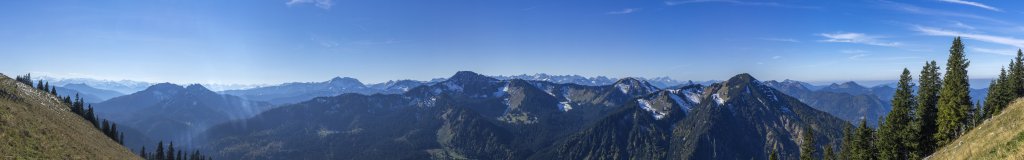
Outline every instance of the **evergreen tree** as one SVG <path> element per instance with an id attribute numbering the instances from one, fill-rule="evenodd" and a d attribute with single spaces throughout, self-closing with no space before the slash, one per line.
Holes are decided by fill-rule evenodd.
<path id="1" fill-rule="evenodd" d="M 50 91 L 52 93 L 50 94 L 57 95 L 58 95 L 56 89 L 56 87 L 52 87 Z"/>
<path id="2" fill-rule="evenodd" d="M 878 156 L 873 143 L 874 139 L 874 131 L 866 125 L 866 120 L 862 119 L 859 126 L 856 130 L 853 147 L 853 151 L 851 159 L 858 160 L 872 160 Z"/>
<path id="3" fill-rule="evenodd" d="M 43 82 L 42 80 L 38 80 L 38 82 L 36 84 L 36 89 L 42 90 L 44 89 L 43 86 Z"/>
<path id="4" fill-rule="evenodd" d="M 101 125 L 101 129 L 102 133 L 108 137 L 110 137 L 110 127 L 111 127 L 108 121 L 107 120 L 103 120 Z"/>
<path id="5" fill-rule="evenodd" d="M 934 136 L 939 146 L 944 145 L 952 141 L 964 132 L 968 119 L 969 109 L 972 107 L 970 95 L 967 71 L 970 62 L 966 58 L 964 54 L 964 46 L 961 41 L 960 37 L 956 37 L 951 47 L 946 69 L 946 74 L 943 80 L 943 86 L 940 91 L 937 120 L 938 128 L 937 132 Z"/>
<path id="6" fill-rule="evenodd" d="M 44 87 L 41 89 L 44 91 L 50 91 L 50 86 L 48 82 L 48 81 L 44 83 Z"/>
<path id="7" fill-rule="evenodd" d="M 813 129 L 810 127 L 806 127 L 802 133 L 802 139 L 801 148 L 800 159 L 803 160 L 815 160 L 814 156 L 816 148 L 814 139 Z"/>
<path id="8" fill-rule="evenodd" d="M 154 155 L 156 160 L 164 160 L 166 158 L 164 152 L 163 143 L 164 142 L 160 141 L 157 146 L 155 155 Z"/>
<path id="9" fill-rule="evenodd" d="M 834 145 L 830 144 L 826 146 L 824 146 L 824 152 L 825 152 L 822 159 L 827 160 L 836 160 L 836 156 L 834 151 L 833 146 Z"/>
<path id="10" fill-rule="evenodd" d="M 997 106 L 1003 106 L 1005 101 L 1004 100 L 1008 97 L 1003 97 L 1006 93 L 1011 91 L 1007 88 L 1008 84 L 1008 77 L 1005 69 L 1001 69 L 1001 71 L 998 77 L 990 83 L 989 88 L 986 99 L 984 104 L 986 105 L 983 117 L 990 117 L 995 114 L 996 114 Z"/>
<path id="11" fill-rule="evenodd" d="M 854 140 L 856 136 L 851 126 L 847 126 L 843 128 L 843 137 L 840 150 L 839 156 L 841 157 L 848 158 L 853 157 L 855 148 Z"/>
<path id="12" fill-rule="evenodd" d="M 1017 55 L 1013 60 L 1010 70 L 1008 74 L 1008 78 L 1009 88 L 1011 88 L 1013 98 L 1020 97 L 1024 94 L 1024 54 L 1019 48 Z"/>
<path id="13" fill-rule="evenodd" d="M 170 142 L 168 147 L 166 160 L 175 160 L 175 151 L 174 147 L 173 142 Z"/>
<path id="14" fill-rule="evenodd" d="M 111 127 L 109 133 L 108 132 L 108 137 L 113 140 L 116 141 L 118 140 L 118 134 L 117 127 L 116 123 L 111 123 Z"/>
<path id="15" fill-rule="evenodd" d="M 124 145 L 124 133 L 122 132 L 119 133 L 118 142 L 119 144 Z"/>
<path id="16" fill-rule="evenodd" d="M 143 159 L 148 159 L 147 156 L 146 148 L 143 146 L 140 151 L 139 154 Z"/>
<path id="17" fill-rule="evenodd" d="M 911 112 L 915 104 L 912 89 L 914 85 L 912 81 L 912 77 L 909 70 L 905 68 L 898 82 L 896 90 L 892 100 L 892 109 L 878 129 L 877 138 L 878 138 L 877 145 L 880 159 L 891 159 L 896 160 L 909 159 L 911 151 L 911 146 L 917 146 L 912 144 L 916 137 L 915 130 L 911 128 L 912 116 Z"/>
<path id="18" fill-rule="evenodd" d="M 176 159 L 174 160 L 181 160 L 182 158 L 182 154 L 181 150 L 178 150 L 176 157 Z"/>
<path id="19" fill-rule="evenodd" d="M 86 120 L 87 120 L 95 127 L 99 128 L 99 125 L 96 119 L 96 116 L 94 112 L 94 108 L 90 104 L 88 108 L 87 109 L 85 116 Z"/>

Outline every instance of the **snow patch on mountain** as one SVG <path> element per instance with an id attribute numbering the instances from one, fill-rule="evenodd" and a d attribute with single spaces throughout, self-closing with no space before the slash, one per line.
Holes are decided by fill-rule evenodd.
<path id="1" fill-rule="evenodd" d="M 662 111 L 654 108 L 652 104 L 648 101 L 644 99 L 637 99 L 637 101 L 641 108 L 651 113 L 654 118 L 659 120 L 667 116 L 668 112 L 669 111 Z"/>
<path id="2" fill-rule="evenodd" d="M 559 109 L 563 111 L 563 112 L 567 112 L 573 109 L 571 105 L 570 106 L 569 102 L 560 102 L 558 105 Z"/>

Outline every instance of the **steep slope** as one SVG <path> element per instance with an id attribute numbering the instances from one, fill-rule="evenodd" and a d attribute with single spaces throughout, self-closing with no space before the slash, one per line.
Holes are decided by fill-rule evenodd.
<path id="1" fill-rule="evenodd" d="M 1018 99 L 1005 108 L 1002 113 L 996 115 L 960 137 L 946 146 L 938 150 L 929 157 L 929 159 L 945 160 L 948 159 L 1024 159 L 1024 99 Z"/>
<path id="2" fill-rule="evenodd" d="M 84 119 L 73 113 L 55 97 L 46 93 L 36 90 L 32 87 L 18 83 L 0 73 L 0 159 L 140 159 L 129 150 L 108 138 Z M 125 135 L 129 137 L 134 135 Z"/>
<path id="3" fill-rule="evenodd" d="M 838 87 L 829 87 L 829 89 L 811 90 L 805 87 L 802 82 L 796 81 L 788 80 L 783 82 L 773 81 L 767 81 L 764 84 L 793 97 L 798 99 L 802 102 L 816 109 L 827 112 L 852 123 L 859 122 L 862 118 L 867 120 L 869 126 L 877 126 L 878 122 L 878 117 L 886 115 L 891 110 L 890 103 L 886 100 L 879 99 L 877 95 L 871 94 L 869 90 L 861 90 L 854 92 L 844 92 L 836 91 Z M 865 89 L 864 87 L 852 86 L 857 84 L 853 84 L 843 83 L 848 85 L 844 88 L 856 88 Z M 861 93 L 859 94 L 851 94 L 853 93 Z"/>
<path id="4" fill-rule="evenodd" d="M 168 83 L 160 83 L 152 86 L 142 91 L 92 105 L 97 108 L 97 114 L 132 129 L 142 133 L 151 139 L 138 142 L 126 138 L 126 144 L 133 148 L 154 144 L 158 141 L 173 141 L 180 145 L 188 145 L 194 135 L 206 130 L 210 126 L 233 120 L 248 118 L 272 107 L 269 103 L 244 100 L 236 96 L 218 94 L 209 90 L 202 86 L 197 84 L 184 87 Z"/>
<path id="5" fill-rule="evenodd" d="M 798 146 L 799 134 L 808 128 L 815 129 L 817 146 L 839 141 L 841 134 L 841 128 L 849 125 L 849 123 L 807 106 L 795 99 L 764 85 L 749 75 L 741 73 L 727 81 L 706 87 L 695 86 L 661 92 L 639 99 L 591 125 L 587 128 L 564 139 L 543 152 L 531 157 L 537 159 L 766 159 L 766 153 L 773 146 L 778 146 L 783 157 L 796 157 L 799 152 Z"/>
<path id="6" fill-rule="evenodd" d="M 211 140 L 203 146 L 204 150 L 223 158 L 250 158 L 257 159 L 285 157 L 303 159 L 361 159 L 374 158 L 397 159 L 524 159 L 599 118 L 620 108 L 623 102 L 657 89 L 644 82 L 624 80 L 619 85 L 589 86 L 570 84 L 558 84 L 542 81 L 500 80 L 466 71 L 462 71 L 443 81 L 413 88 L 402 94 L 344 94 L 332 97 L 321 97 L 308 101 L 272 109 L 252 118 L 216 126 L 203 134 L 202 138 Z"/>

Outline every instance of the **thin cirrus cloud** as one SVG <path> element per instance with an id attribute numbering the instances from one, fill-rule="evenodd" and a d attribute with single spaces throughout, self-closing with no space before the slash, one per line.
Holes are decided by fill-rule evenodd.
<path id="1" fill-rule="evenodd" d="M 681 0 L 679 1 L 665 1 L 664 4 L 670 6 L 681 5 L 701 3 L 726 3 L 735 5 L 758 6 L 780 7 L 787 8 L 815 9 L 819 9 L 819 7 L 809 6 L 794 5 L 778 3 L 774 2 L 753 2 L 749 1 L 731 0 Z"/>
<path id="2" fill-rule="evenodd" d="M 966 5 L 972 6 L 989 10 L 1000 12 L 1002 12 L 1002 10 L 988 5 L 982 3 L 969 1 L 961 0 L 939 0 L 943 2 L 952 3 Z"/>
<path id="3" fill-rule="evenodd" d="M 822 33 L 818 35 L 827 38 L 821 41 L 823 42 L 844 43 L 851 43 L 873 45 L 878 46 L 895 47 L 901 44 L 897 42 L 888 42 L 880 40 L 880 37 L 876 36 L 871 36 L 861 33 L 839 32 L 834 33 Z"/>
<path id="4" fill-rule="evenodd" d="M 300 5 L 305 4 L 312 4 L 317 7 L 324 9 L 329 9 L 334 5 L 332 1 L 333 0 L 290 0 L 284 4 L 288 6 Z"/>
<path id="5" fill-rule="evenodd" d="M 759 38 L 759 39 L 768 41 L 785 42 L 799 43 L 800 41 L 795 39 L 787 38 Z"/>
<path id="6" fill-rule="evenodd" d="M 1008 22 L 997 19 L 994 19 L 989 17 L 970 14 L 958 12 L 952 12 L 944 10 L 934 9 L 922 7 L 914 5 L 895 2 L 891 1 L 882 0 L 878 1 L 880 6 L 887 8 L 908 13 L 923 15 L 934 16 L 952 17 L 961 18 L 968 18 L 989 21 L 1002 24 L 1008 24 Z"/>
<path id="7" fill-rule="evenodd" d="M 974 51 L 982 53 L 985 53 L 999 55 L 1004 55 L 1013 56 L 1017 53 L 1016 51 L 1018 50 L 1008 49 L 995 49 L 985 48 L 975 47 L 971 47 L 971 50 Z"/>
<path id="8" fill-rule="evenodd" d="M 640 8 L 625 8 L 625 9 L 618 11 L 605 12 L 607 13 L 605 14 L 613 15 L 628 14 L 637 12 L 641 10 Z"/>
<path id="9" fill-rule="evenodd" d="M 966 38 L 971 39 L 993 43 L 1013 46 L 1021 48 L 1024 48 L 1024 40 L 1011 37 L 1006 37 L 983 34 L 967 33 L 955 31 L 941 29 L 929 27 L 919 26 L 915 26 L 914 30 L 926 35 L 939 36 L 949 36 L 953 37 L 958 36 Z"/>

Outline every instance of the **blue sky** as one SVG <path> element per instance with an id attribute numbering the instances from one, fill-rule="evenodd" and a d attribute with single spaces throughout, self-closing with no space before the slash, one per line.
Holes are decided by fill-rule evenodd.
<path id="1" fill-rule="evenodd" d="M 366 82 L 380 82 L 393 79 L 426 79 L 449 76 L 460 70 L 470 70 L 489 75 L 531 74 L 535 73 L 649 77 L 666 76 L 683 80 L 725 79 L 746 71 L 761 79 L 792 79 L 808 81 L 881 80 L 896 79 L 904 66 L 916 72 L 927 59 L 944 63 L 953 36 L 964 36 L 971 65 L 969 71 L 971 78 L 992 78 L 1018 48 L 1024 47 L 1024 1 L 776 1 L 704 0 L 656 1 L 619 0 L 596 1 L 590 0 L 430 0 L 231 0 L 197 1 L 158 0 L 89 1 L 0 1 L 0 55 L 6 58 L 0 65 L 0 72 L 10 74 L 30 72 L 59 77 L 80 77 L 106 79 L 129 79 L 155 82 L 268 84 L 295 81 L 323 81 L 336 76 L 356 77 Z"/>

